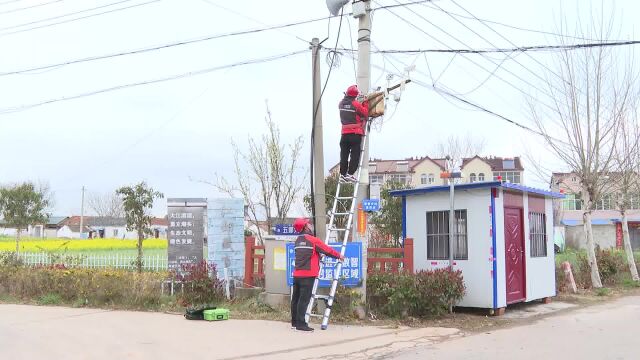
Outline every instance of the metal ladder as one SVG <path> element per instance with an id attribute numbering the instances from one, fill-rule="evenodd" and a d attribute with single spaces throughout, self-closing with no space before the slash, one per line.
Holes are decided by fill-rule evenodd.
<path id="1" fill-rule="evenodd" d="M 359 163 L 356 175 L 357 181 L 354 183 L 346 183 L 338 180 L 335 197 L 330 215 L 329 227 L 326 236 L 325 243 L 328 243 L 331 238 L 331 234 L 335 233 L 338 240 L 342 235 L 340 254 L 344 256 L 353 221 L 353 216 L 356 209 L 356 199 L 360 185 L 360 180 L 363 162 L 364 148 L 371 124 L 367 121 L 365 128 L 365 133 L 362 138 Z M 329 295 L 318 295 L 317 293 L 319 282 L 319 278 L 315 279 L 313 286 L 311 299 L 307 308 L 304 321 L 309 322 L 310 317 L 322 317 L 321 330 L 327 329 L 333 303 L 342 269 L 342 262 L 338 261 L 334 270 Z M 313 314 L 312 311 L 316 300 L 324 300 L 327 305 L 323 314 Z M 341 189 L 344 184 L 353 184 L 353 194 L 350 196 L 341 196 Z M 337 217 L 346 217 L 346 223 L 344 228 L 335 228 L 335 221 Z M 338 204 L 351 201 L 348 212 L 337 212 Z M 345 209 L 348 207 L 344 206 L 341 208 Z"/>

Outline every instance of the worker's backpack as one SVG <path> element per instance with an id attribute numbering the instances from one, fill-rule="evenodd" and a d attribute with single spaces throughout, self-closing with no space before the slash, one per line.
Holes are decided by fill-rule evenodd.
<path id="1" fill-rule="evenodd" d="M 187 308 L 184 315 L 185 319 L 190 320 L 204 320 L 204 311 L 207 310 L 212 310 L 217 308 L 214 306 L 206 305 L 201 306 L 188 308 Z"/>

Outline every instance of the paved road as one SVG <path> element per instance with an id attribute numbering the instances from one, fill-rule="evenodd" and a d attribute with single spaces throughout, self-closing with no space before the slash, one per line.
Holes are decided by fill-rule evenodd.
<path id="1" fill-rule="evenodd" d="M 587 308 L 548 318 L 528 325 L 460 338 L 445 342 L 417 347 L 409 351 L 405 350 L 385 357 L 402 360 L 425 359 L 436 359 L 440 360 L 453 359 L 492 359 L 544 360 L 559 359 L 586 359 L 590 360 L 619 359 L 640 360 L 640 296 L 624 298 L 602 305 Z"/>
<path id="2" fill-rule="evenodd" d="M 0 304 L 0 360 L 61 359 L 67 360 L 84 359 L 96 360 L 107 359 L 249 359 L 291 359 L 328 358 L 353 353 L 352 359 L 364 359 L 416 344 L 439 340 L 457 333 L 457 329 L 431 328 L 419 329 L 346 326 L 333 325 L 327 330 L 309 334 L 291 330 L 288 323 L 281 322 L 250 320 L 232 320 L 220 322 L 188 321 L 181 316 L 156 313 L 114 311 Z"/>

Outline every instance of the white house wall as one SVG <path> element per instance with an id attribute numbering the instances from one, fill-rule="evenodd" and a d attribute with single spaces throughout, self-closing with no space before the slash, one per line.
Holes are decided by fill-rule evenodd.
<path id="1" fill-rule="evenodd" d="M 489 188 L 465 190 L 456 192 L 455 208 L 458 210 L 467 209 L 468 260 L 455 260 L 454 269 L 462 271 L 467 293 L 459 305 L 471 307 L 493 308 L 492 264 L 490 251 L 492 246 L 492 239 L 490 235 L 490 213 L 491 193 Z M 406 222 L 407 230 L 407 237 L 414 238 L 414 266 L 416 270 L 430 270 L 448 267 L 448 260 L 427 260 L 426 228 L 426 211 L 449 211 L 449 196 L 447 192 L 438 192 L 425 195 L 407 196 Z"/>
<path id="2" fill-rule="evenodd" d="M 525 193 L 524 202 L 524 230 L 526 261 L 526 301 L 530 301 L 547 297 L 551 297 L 556 295 L 555 276 L 555 257 L 553 237 L 553 208 L 552 199 L 545 199 L 545 204 L 547 243 L 547 257 L 531 257 L 531 251 L 529 219 L 528 197 Z"/>
<path id="3" fill-rule="evenodd" d="M 72 231 L 71 230 L 68 225 L 63 225 L 57 232 L 57 238 L 67 238 L 71 239 L 80 237 L 80 234 Z"/>

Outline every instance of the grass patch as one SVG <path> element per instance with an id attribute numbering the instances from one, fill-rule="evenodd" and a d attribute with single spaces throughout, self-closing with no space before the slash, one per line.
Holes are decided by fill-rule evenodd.
<path id="1" fill-rule="evenodd" d="M 55 293 L 49 293 L 40 297 L 37 302 L 41 305 L 58 305 L 62 304 L 63 300 L 62 300 L 61 296 Z"/>
<path id="2" fill-rule="evenodd" d="M 595 289 L 595 294 L 598 296 L 608 296 L 611 294 L 611 290 L 608 288 L 606 288 L 602 287 L 604 288 L 599 288 Z"/>
<path id="3" fill-rule="evenodd" d="M 631 289 L 632 288 L 640 288 L 640 283 L 639 281 L 635 281 L 631 279 L 625 279 L 623 280 L 622 281 L 622 286 L 625 288 Z"/>

